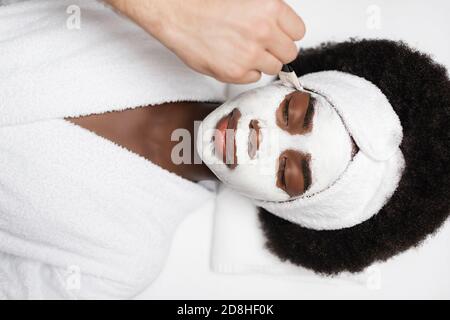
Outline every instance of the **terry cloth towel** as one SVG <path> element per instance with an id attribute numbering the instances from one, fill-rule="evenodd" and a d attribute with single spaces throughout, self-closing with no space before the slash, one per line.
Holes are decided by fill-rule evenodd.
<path id="1" fill-rule="evenodd" d="M 128 20 L 119 16 L 101 2 L 68 0 L 50 1 L 38 0 L 0 7 L 0 298 L 131 298 L 147 287 L 156 277 L 164 264 L 174 230 L 186 215 L 214 198 L 214 194 L 205 188 L 174 175 L 131 152 L 82 128 L 63 120 L 64 117 L 90 114 L 173 101 L 221 101 L 225 99 L 225 85 L 189 70 L 173 54 Z M 79 29 L 68 28 L 68 19 L 77 9 L 80 14 Z"/>
<path id="2" fill-rule="evenodd" d="M 222 274 L 254 274 L 275 275 L 279 277 L 298 277 L 305 282 L 320 283 L 333 285 L 350 284 L 357 286 L 364 286 L 370 289 L 378 288 L 380 280 L 380 268 L 375 264 L 360 273 L 354 274 L 344 272 L 332 277 L 325 277 L 307 269 L 293 264 L 288 261 L 283 261 L 266 248 L 266 240 L 258 216 L 258 210 L 252 201 L 224 185 L 220 185 L 216 199 L 216 206 L 214 214 L 214 220 L 211 253 L 211 269 L 215 272 Z"/>

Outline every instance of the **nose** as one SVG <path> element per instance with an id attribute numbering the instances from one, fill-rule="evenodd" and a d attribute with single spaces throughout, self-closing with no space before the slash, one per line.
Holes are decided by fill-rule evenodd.
<path id="1" fill-rule="evenodd" d="M 253 159 L 255 158 L 256 154 L 259 149 L 260 143 L 260 126 L 259 121 L 254 119 L 250 121 L 249 125 L 249 129 L 248 148 L 248 153 L 250 158 Z"/>

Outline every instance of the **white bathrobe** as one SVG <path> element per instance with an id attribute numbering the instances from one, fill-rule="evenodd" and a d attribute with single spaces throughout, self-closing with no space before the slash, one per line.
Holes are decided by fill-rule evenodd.
<path id="1" fill-rule="evenodd" d="M 225 86 L 209 78 L 190 71 L 169 51 L 132 23 L 116 14 L 101 2 L 74 0 L 44 1 L 40 0 L 0 6 L 0 298 L 131 298 L 147 287 L 157 276 L 164 264 L 176 226 L 188 214 L 213 197 L 211 191 L 164 170 L 141 157 L 62 118 L 69 116 L 77 116 L 174 101 L 221 101 L 225 99 Z"/>

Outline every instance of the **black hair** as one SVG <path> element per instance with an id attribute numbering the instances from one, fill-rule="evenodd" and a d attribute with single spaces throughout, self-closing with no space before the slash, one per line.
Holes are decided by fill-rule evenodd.
<path id="1" fill-rule="evenodd" d="M 280 218 L 260 208 L 259 217 L 262 229 L 266 238 L 266 247 L 280 258 L 322 274 L 336 274 L 343 271 L 358 272 L 376 261 L 383 261 L 411 247 L 419 245 L 426 237 L 436 231 L 448 217 L 450 210 L 450 173 L 449 169 L 450 157 L 449 147 L 450 105 L 450 82 L 444 67 L 436 63 L 427 55 L 414 50 L 403 43 L 386 40 L 351 40 L 343 43 L 327 43 L 315 48 L 303 50 L 291 65 L 299 76 L 309 73 L 326 70 L 337 70 L 360 76 L 374 83 L 386 96 L 401 120 L 404 136 L 401 147 L 406 163 L 406 167 L 396 192 L 380 211 L 368 220 L 353 227 L 329 231 L 319 231 L 308 229 Z"/>

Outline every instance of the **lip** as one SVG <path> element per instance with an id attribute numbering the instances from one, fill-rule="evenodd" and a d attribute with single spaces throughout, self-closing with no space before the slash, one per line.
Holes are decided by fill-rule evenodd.
<path id="1" fill-rule="evenodd" d="M 216 152 L 219 157 L 229 168 L 233 169 L 237 166 L 236 145 L 236 137 L 237 123 L 241 116 L 240 111 L 235 107 L 229 114 L 219 120 L 216 126 L 216 130 L 219 132 L 215 136 L 214 143 Z"/>

